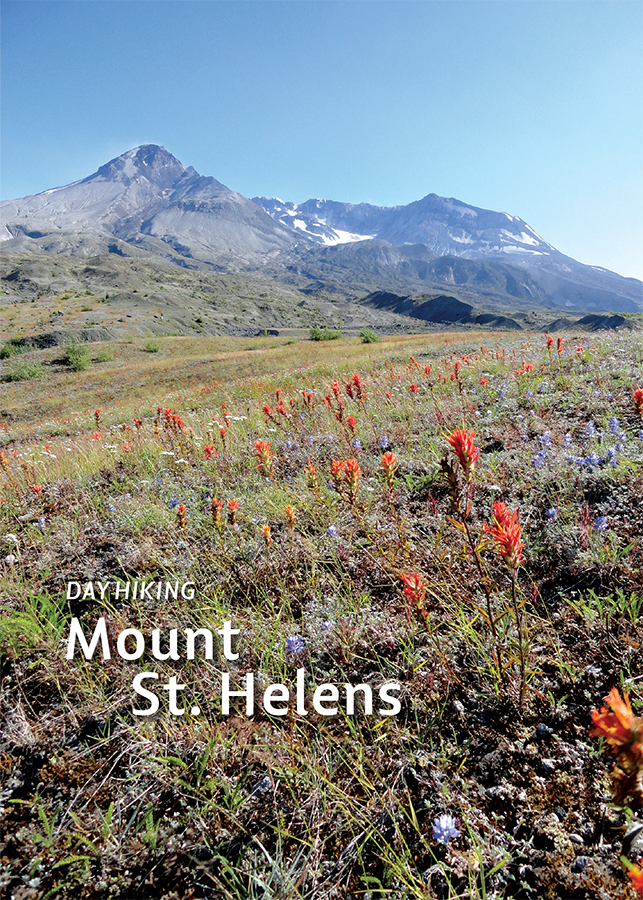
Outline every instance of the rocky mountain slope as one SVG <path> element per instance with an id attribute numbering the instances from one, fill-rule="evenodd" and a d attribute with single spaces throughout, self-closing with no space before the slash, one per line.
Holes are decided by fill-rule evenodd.
<path id="1" fill-rule="evenodd" d="M 626 278 L 600 267 L 584 265 L 563 254 L 542 238 L 521 218 L 504 213 L 478 208 L 454 199 L 430 195 L 404 206 L 386 207 L 313 199 L 298 205 L 273 198 L 258 197 L 253 200 L 276 220 L 307 241 L 328 246 L 375 240 L 385 241 L 395 246 L 422 245 L 437 255 L 472 260 L 498 261 L 527 271 L 554 304 L 564 306 L 635 311 L 643 309 L 643 284 L 636 279 Z"/>
<path id="2" fill-rule="evenodd" d="M 284 284 L 308 295 L 324 291 L 355 299 L 378 290 L 448 294 L 465 303 L 486 303 L 499 316 L 565 307 L 572 313 L 601 311 L 634 312 L 643 310 L 643 283 L 597 267 L 583 265 L 556 250 L 519 217 L 480 208 L 432 194 L 407 205 L 388 208 L 316 199 L 297 204 L 270 198 L 249 199 L 182 163 L 162 147 L 145 144 L 112 160 L 85 179 L 26 198 L 0 203 L 0 250 L 4 257 L 36 253 L 91 257 L 112 255 L 169 262 L 189 269 L 229 273 L 260 274 L 268 282 Z"/>
<path id="3" fill-rule="evenodd" d="M 6 201 L 0 204 L 0 239 L 4 250 L 41 250 L 72 253 L 89 256 L 109 252 L 125 255 L 157 255 L 182 263 L 192 258 L 206 262 L 230 264 L 260 262 L 272 254 L 290 248 L 295 242 L 292 234 L 249 200 L 211 177 L 202 177 L 192 167 L 186 168 L 164 148 L 146 144 L 112 160 L 89 177 L 69 185 L 19 200 Z"/>

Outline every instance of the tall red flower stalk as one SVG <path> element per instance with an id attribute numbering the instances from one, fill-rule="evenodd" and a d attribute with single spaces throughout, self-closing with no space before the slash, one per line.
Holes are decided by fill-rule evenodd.
<path id="1" fill-rule="evenodd" d="M 469 516 L 472 504 L 471 499 L 473 487 L 472 476 L 479 453 L 473 442 L 475 432 L 468 433 L 462 428 L 445 436 L 459 462 L 451 464 L 446 454 L 441 461 L 441 469 L 448 482 L 451 508 L 458 520 L 449 518 L 450 522 L 464 535 L 479 575 L 479 585 L 485 595 L 486 611 L 479 608 L 490 631 L 494 642 L 494 659 L 499 679 L 504 682 L 505 672 L 502 647 L 497 627 L 491 586 L 486 568 L 481 557 L 479 539 L 472 534 L 469 521 Z M 465 483 L 463 488 L 461 474 L 465 477 Z"/>
<path id="2" fill-rule="evenodd" d="M 492 505 L 493 522 L 491 526 L 485 523 L 483 527 L 485 532 L 490 534 L 496 542 L 498 550 L 509 569 L 515 570 L 522 562 L 521 550 L 525 547 L 521 540 L 521 528 L 517 520 L 518 510 L 511 514 L 503 501 L 497 501 Z"/>
<path id="3" fill-rule="evenodd" d="M 511 574 L 512 586 L 512 604 L 517 626 L 520 661 L 520 690 L 519 699 L 521 706 L 526 684 L 525 638 L 521 607 L 518 602 L 517 589 L 517 570 L 523 561 L 521 553 L 524 546 L 521 540 L 521 528 L 518 522 L 518 510 L 511 513 L 503 501 L 496 501 L 492 507 L 493 525 L 484 524 L 483 528 L 486 533 L 490 534 L 497 544 L 497 548 Z"/>
<path id="4" fill-rule="evenodd" d="M 447 436 L 447 440 L 457 457 L 467 482 L 471 482 L 475 467 L 475 463 L 480 454 L 478 448 L 474 445 L 473 440 L 475 436 L 475 432 L 468 433 L 462 429 L 460 429 Z"/>

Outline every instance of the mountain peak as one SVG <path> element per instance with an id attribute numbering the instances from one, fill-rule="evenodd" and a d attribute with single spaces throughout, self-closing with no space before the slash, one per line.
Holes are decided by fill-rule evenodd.
<path id="1" fill-rule="evenodd" d="M 192 175 L 199 174 L 191 167 L 187 170 L 181 162 L 163 147 L 155 144 L 145 144 L 132 149 L 103 165 L 91 176 L 86 181 L 101 179 L 109 181 L 123 182 L 127 184 L 142 178 L 147 180 L 164 189 L 171 187 L 185 174 Z"/>

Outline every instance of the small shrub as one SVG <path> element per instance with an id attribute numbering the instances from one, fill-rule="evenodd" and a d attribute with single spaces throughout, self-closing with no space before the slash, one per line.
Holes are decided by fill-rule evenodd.
<path id="1" fill-rule="evenodd" d="M 340 331 L 330 329 L 326 327 L 312 326 L 310 329 L 310 341 L 323 341 L 336 340 L 344 337 Z"/>
<path id="2" fill-rule="evenodd" d="M 0 359 L 7 359 L 17 354 L 24 352 L 27 348 L 18 344 L 18 339 L 11 339 L 6 342 L 0 350 Z"/>
<path id="3" fill-rule="evenodd" d="M 105 347 L 98 350 L 95 358 L 98 363 L 106 362 L 113 360 L 113 354 L 111 348 Z"/>
<path id="4" fill-rule="evenodd" d="M 379 337 L 373 329 L 369 327 L 365 327 L 361 329 L 361 330 L 359 335 L 362 343 L 367 344 L 373 343 L 379 341 Z"/>
<path id="5" fill-rule="evenodd" d="M 144 348 L 145 352 L 151 353 L 155 353 L 159 352 L 161 346 L 159 341 L 155 339 L 149 339 L 146 343 Z"/>
<path id="6" fill-rule="evenodd" d="M 86 370 L 90 364 L 90 357 L 88 349 L 84 345 L 77 343 L 70 343 L 65 346 L 64 362 L 73 370 L 77 372 Z"/>
<path id="7" fill-rule="evenodd" d="M 2 379 L 5 382 L 11 382 L 29 380 L 43 376 L 43 368 L 41 364 L 37 362 L 25 360 L 16 360 L 9 366 Z"/>

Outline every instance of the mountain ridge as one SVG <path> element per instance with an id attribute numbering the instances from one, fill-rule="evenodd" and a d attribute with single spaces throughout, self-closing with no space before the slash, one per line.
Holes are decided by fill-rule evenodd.
<path id="1" fill-rule="evenodd" d="M 539 235 L 520 217 L 485 209 L 431 193 L 408 204 L 388 208 L 314 198 L 298 204 L 276 198 L 247 198 L 210 176 L 203 176 L 158 145 L 144 144 L 110 160 L 87 178 L 28 197 L 0 203 L 0 247 L 1 251 L 40 252 L 86 256 L 106 254 L 160 258 L 183 267 L 231 271 L 261 271 L 267 276 L 286 283 L 308 278 L 344 293 L 357 283 L 366 293 L 376 289 L 444 290 L 444 286 L 461 285 L 465 303 L 477 294 L 498 305 L 532 304 L 548 307 L 635 312 L 643 309 L 643 283 L 599 267 L 586 266 L 561 253 Z"/>

